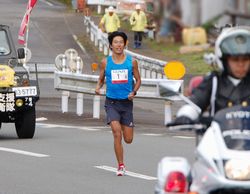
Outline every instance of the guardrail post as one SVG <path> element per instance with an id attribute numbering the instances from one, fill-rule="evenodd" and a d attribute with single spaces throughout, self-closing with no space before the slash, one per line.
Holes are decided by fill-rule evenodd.
<path id="1" fill-rule="evenodd" d="M 90 38 L 93 43 L 94 40 L 94 34 L 92 28 L 90 31 Z"/>
<path id="2" fill-rule="evenodd" d="M 101 40 L 99 40 L 99 51 L 102 52 L 103 50 L 103 44 Z"/>
<path id="3" fill-rule="evenodd" d="M 77 93 L 76 109 L 76 112 L 78 116 L 81 116 L 83 114 L 84 106 L 83 97 L 83 93 Z M 82 68 L 81 59 L 78 55 L 76 58 L 76 72 L 77 74 L 81 74 L 82 72 Z"/>
<path id="4" fill-rule="evenodd" d="M 83 101 L 83 94 L 81 93 L 77 93 L 77 97 L 76 112 L 78 116 L 81 116 L 83 114 L 83 110 L 84 106 Z"/>
<path id="5" fill-rule="evenodd" d="M 62 104 L 61 106 L 62 108 L 62 113 L 68 112 L 68 100 L 70 93 L 69 91 L 62 91 L 62 102 L 61 100 Z"/>
<path id="6" fill-rule="evenodd" d="M 98 29 L 95 35 L 94 45 L 97 47 L 98 46 L 99 34 Z"/>
<path id="7" fill-rule="evenodd" d="M 104 55 L 107 56 L 108 54 L 108 50 L 109 50 L 107 46 L 108 45 L 104 45 Z"/>
<path id="8" fill-rule="evenodd" d="M 86 29 L 86 33 L 89 34 L 90 32 L 90 20 L 88 20 L 87 22 L 86 20 L 86 25 L 87 25 Z"/>
<path id="9" fill-rule="evenodd" d="M 162 73 L 157 73 L 157 79 L 162 79 L 163 77 Z"/>
<path id="10" fill-rule="evenodd" d="M 97 7 L 97 13 L 100 14 L 102 13 L 102 7 L 103 6 L 99 5 Z"/>
<path id="11" fill-rule="evenodd" d="M 70 93 L 71 92 L 66 91 L 62 91 L 62 102 L 61 100 L 62 106 L 61 104 L 62 109 L 62 113 L 68 112 L 68 100 Z M 68 68 L 67 69 L 66 59 L 66 55 L 63 55 L 62 60 L 62 70 L 63 72 L 67 72 Z"/>
<path id="12" fill-rule="evenodd" d="M 165 100 L 165 116 L 164 123 L 165 125 L 170 122 L 171 122 L 172 118 L 172 113 L 171 108 L 172 102 L 170 101 Z"/>
<path id="13" fill-rule="evenodd" d="M 146 71 L 146 78 L 151 78 L 151 72 L 148 68 Z"/>
<path id="14" fill-rule="evenodd" d="M 95 118 L 99 119 L 100 117 L 100 96 L 98 95 L 94 95 L 93 102 L 93 118 Z"/>
<path id="15" fill-rule="evenodd" d="M 99 46 L 98 44 L 99 48 L 99 51 L 102 52 L 103 50 L 103 46 L 102 37 L 102 33 L 103 33 L 99 28 L 98 31 L 98 42 Z"/>
<path id="16" fill-rule="evenodd" d="M 142 67 L 140 71 L 140 74 L 142 78 L 145 78 L 145 69 Z"/>
<path id="17" fill-rule="evenodd" d="M 156 79 L 157 77 L 157 73 L 154 71 L 152 71 L 151 74 L 151 78 Z"/>

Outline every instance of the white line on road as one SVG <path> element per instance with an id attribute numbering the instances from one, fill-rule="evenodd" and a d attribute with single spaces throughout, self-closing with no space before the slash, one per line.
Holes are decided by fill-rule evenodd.
<path id="1" fill-rule="evenodd" d="M 74 35 L 72 35 L 74 39 L 83 52 L 86 56 L 89 56 L 86 50 L 79 40 L 78 40 L 77 36 L 73 34 Z"/>
<path id="2" fill-rule="evenodd" d="M 80 130 L 89 131 L 99 131 L 102 130 L 98 128 L 104 128 L 101 126 L 102 127 L 96 126 L 96 128 L 86 126 L 86 127 L 75 126 L 65 125 L 49 124 L 38 123 L 35 125 L 40 126 L 44 128 L 64 128 L 68 129 L 67 128 L 71 129 L 72 128 Z"/>
<path id="3" fill-rule="evenodd" d="M 163 136 L 163 134 L 159 134 L 149 133 L 144 133 L 141 135 L 148 136 L 153 136 L 158 137 L 159 136 Z"/>
<path id="4" fill-rule="evenodd" d="M 157 180 L 157 178 L 155 177 L 145 175 L 137 173 L 132 172 L 130 171 L 126 171 L 126 176 L 129 176 L 142 179 L 149 180 Z M 116 168 L 103 165 L 104 166 L 93 166 L 96 168 L 112 172 L 116 172 L 117 170 Z"/>
<path id="5" fill-rule="evenodd" d="M 175 138 L 188 139 L 194 139 L 196 137 L 184 136 L 172 136 Z"/>
<path id="6" fill-rule="evenodd" d="M 35 119 L 37 120 L 35 121 L 46 121 L 48 119 L 44 117 L 40 117 Z"/>
<path id="7" fill-rule="evenodd" d="M 53 4 L 47 1 L 43 0 L 40 0 L 44 3 L 45 3 L 50 6 L 53 6 Z"/>
<path id="8" fill-rule="evenodd" d="M 8 148 L 2 147 L 0 147 L 0 151 L 10 152 L 13 153 L 25 155 L 29 156 L 38 157 L 49 157 L 49 155 L 42 154 L 31 152 L 20 150 Z"/>

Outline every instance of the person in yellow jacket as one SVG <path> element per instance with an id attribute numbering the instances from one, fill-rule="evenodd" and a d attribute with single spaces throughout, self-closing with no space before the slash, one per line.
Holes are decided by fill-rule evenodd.
<path id="1" fill-rule="evenodd" d="M 140 48 L 142 43 L 142 39 L 145 27 L 147 26 L 147 19 L 145 14 L 141 9 L 140 3 L 139 5 L 138 3 L 135 7 L 136 10 L 131 14 L 130 19 L 130 23 L 132 27 L 132 31 L 134 31 L 134 48 Z"/>
<path id="2" fill-rule="evenodd" d="M 119 18 L 115 12 L 114 8 L 111 5 L 107 10 L 107 12 L 102 18 L 100 22 L 99 26 L 103 32 L 105 32 L 109 34 L 115 31 L 119 31 L 118 30 L 120 27 L 120 22 Z"/>

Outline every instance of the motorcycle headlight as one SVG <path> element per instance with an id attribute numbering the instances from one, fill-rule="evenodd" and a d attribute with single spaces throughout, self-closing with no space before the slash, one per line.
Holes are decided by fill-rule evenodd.
<path id="1" fill-rule="evenodd" d="M 228 178 L 234 180 L 250 180 L 250 161 L 245 161 L 241 160 L 231 159 L 232 160 L 228 160 L 225 164 L 225 173 L 227 177 Z"/>

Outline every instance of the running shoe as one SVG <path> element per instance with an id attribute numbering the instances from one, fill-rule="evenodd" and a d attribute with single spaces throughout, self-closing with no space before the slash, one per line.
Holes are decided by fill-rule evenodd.
<path id="1" fill-rule="evenodd" d="M 116 172 L 117 176 L 124 176 L 126 172 L 125 167 L 124 165 L 120 165 L 117 170 L 117 174 Z"/>

